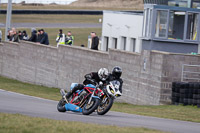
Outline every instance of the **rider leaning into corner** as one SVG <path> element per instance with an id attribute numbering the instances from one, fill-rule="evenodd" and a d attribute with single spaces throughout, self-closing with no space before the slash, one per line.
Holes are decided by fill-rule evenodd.
<path id="1" fill-rule="evenodd" d="M 122 69 L 118 66 L 115 66 L 113 69 L 111 75 L 110 73 L 107 81 L 109 82 L 110 81 L 116 80 L 120 82 L 119 90 L 122 94 L 122 90 L 123 80 L 121 78 L 122 73 Z"/>
<path id="2" fill-rule="evenodd" d="M 120 82 L 120 86 L 119 89 L 122 94 L 122 88 L 123 80 L 121 78 L 122 73 L 122 69 L 120 67 L 116 66 L 115 66 L 112 71 L 112 73 L 110 73 L 109 74 L 108 69 L 104 68 L 99 69 L 99 71 L 97 72 L 92 72 L 88 74 L 85 75 L 85 79 L 83 83 L 84 84 L 79 84 L 76 86 L 70 91 L 66 94 L 66 98 L 69 98 L 72 94 L 78 90 L 82 90 L 83 89 L 85 85 L 90 84 L 96 85 L 100 83 L 101 82 L 105 85 L 110 81 L 117 80 Z"/>

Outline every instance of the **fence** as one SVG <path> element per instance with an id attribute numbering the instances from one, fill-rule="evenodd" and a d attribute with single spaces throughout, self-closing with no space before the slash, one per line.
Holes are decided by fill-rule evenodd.
<path id="1" fill-rule="evenodd" d="M 143 0 L 144 4 L 158 4 L 167 5 L 168 4 L 168 0 L 144 0 L 144 2 Z"/>
<path id="2" fill-rule="evenodd" d="M 200 65 L 193 65 L 183 64 L 182 67 L 182 72 L 181 81 L 184 82 L 200 82 Z"/>

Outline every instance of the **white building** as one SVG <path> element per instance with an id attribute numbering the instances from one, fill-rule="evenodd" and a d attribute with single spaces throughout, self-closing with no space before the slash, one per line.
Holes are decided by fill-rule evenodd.
<path id="1" fill-rule="evenodd" d="M 102 37 L 102 41 L 101 50 L 106 51 L 108 51 L 108 48 L 111 48 L 123 50 L 135 52 L 141 52 L 141 51 L 142 40 L 140 39 L 142 36 L 143 17 L 143 13 L 124 12 L 110 11 L 104 11 L 103 14 L 103 18 Z"/>

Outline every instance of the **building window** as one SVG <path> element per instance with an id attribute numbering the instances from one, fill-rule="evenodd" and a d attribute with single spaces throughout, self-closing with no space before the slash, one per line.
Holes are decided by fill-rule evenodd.
<path id="1" fill-rule="evenodd" d="M 184 34 L 185 17 L 186 12 L 185 14 L 185 12 L 175 11 L 170 11 L 169 18 L 169 22 L 168 35 L 168 39 L 172 39 L 183 40 Z"/>
<path id="2" fill-rule="evenodd" d="M 121 42 L 122 46 L 122 50 L 126 50 L 126 37 L 122 37 L 122 44 Z"/>
<path id="3" fill-rule="evenodd" d="M 108 51 L 109 39 L 109 37 L 104 37 L 104 43 L 106 47 L 106 51 Z"/>
<path id="4" fill-rule="evenodd" d="M 149 9 L 145 9 L 144 12 L 143 26 L 143 37 L 146 37 L 146 32 L 147 26 L 148 20 L 147 22 L 148 18 L 148 13 Z"/>
<path id="5" fill-rule="evenodd" d="M 188 13 L 187 22 L 187 28 L 186 35 L 186 39 L 190 40 L 197 41 L 198 38 L 197 33 L 198 29 L 197 31 L 198 25 L 198 14 L 196 13 Z"/>
<path id="6" fill-rule="evenodd" d="M 172 7 L 167 7 L 163 10 L 162 7 L 158 8 L 160 6 L 155 6 L 155 9 L 153 6 L 153 12 L 151 11 L 152 7 L 147 5 L 146 7 L 143 20 L 144 19 L 143 31 L 142 35 L 144 39 L 149 39 L 147 40 L 153 39 L 163 41 L 180 42 L 184 42 L 197 43 L 200 39 L 200 24 L 200 13 L 199 11 L 195 9 L 191 9 Z M 151 14 L 151 18 L 147 17 Z"/>
<path id="7" fill-rule="evenodd" d="M 152 9 L 145 9 L 144 12 L 143 27 L 142 36 L 145 37 L 151 37 L 151 33 L 152 21 L 152 11 L 153 13 Z"/>
<path id="8" fill-rule="evenodd" d="M 198 0 L 193 0 L 192 7 L 192 8 L 196 8 L 199 9 L 200 7 L 200 1 Z"/>
<path id="9" fill-rule="evenodd" d="M 131 42 L 130 47 L 130 51 L 135 52 L 136 40 L 135 38 L 131 38 L 131 40 L 130 44 Z"/>
<path id="10" fill-rule="evenodd" d="M 167 24 L 168 20 L 167 22 L 168 18 L 168 11 L 166 10 L 167 11 L 163 10 L 158 10 L 157 12 L 156 27 L 155 37 L 158 37 L 165 38 L 167 34 Z"/>
<path id="11" fill-rule="evenodd" d="M 148 36 L 146 37 L 151 37 L 151 33 L 152 23 L 152 9 L 149 9 L 148 18 L 147 31 L 146 35 Z"/>
<path id="12" fill-rule="evenodd" d="M 113 38 L 112 43 L 112 47 L 113 49 L 117 49 L 117 38 Z"/>
<path id="13" fill-rule="evenodd" d="M 174 27 L 174 12 L 172 11 L 170 11 L 169 18 L 169 22 L 168 35 L 168 39 L 173 39 Z"/>

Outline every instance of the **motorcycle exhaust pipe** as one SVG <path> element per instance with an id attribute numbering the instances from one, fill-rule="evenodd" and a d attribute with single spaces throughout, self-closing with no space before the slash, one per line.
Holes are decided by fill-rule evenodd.
<path id="1" fill-rule="evenodd" d="M 65 89 L 60 89 L 60 93 L 64 100 L 68 103 L 69 103 L 67 99 L 66 98 L 66 94 L 64 90 Z"/>
<path id="2" fill-rule="evenodd" d="M 60 93 L 63 98 L 66 94 L 64 90 L 65 89 L 60 89 Z"/>

